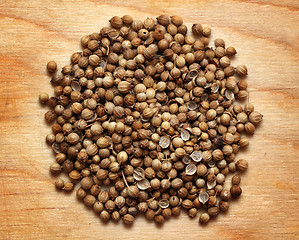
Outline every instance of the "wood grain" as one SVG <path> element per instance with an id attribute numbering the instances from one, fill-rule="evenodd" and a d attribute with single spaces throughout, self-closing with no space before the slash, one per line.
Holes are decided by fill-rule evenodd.
<path id="1" fill-rule="evenodd" d="M 0 132 L 0 239 L 161 239 L 299 239 L 298 211 L 299 167 L 299 86 L 298 82 L 299 46 L 299 1 L 264 0 L 260 1 L 252 0 L 242 1 L 238 0 L 208 1 L 199 0 L 153 1 L 69 1 L 65 0 L 44 1 L 13 1 L 1 0 L 0 8 Z M 82 35 L 97 31 L 114 15 L 130 14 L 137 18 L 144 19 L 146 15 L 154 17 L 161 13 L 182 15 L 187 25 L 197 21 L 213 28 L 212 38 L 220 37 L 226 40 L 227 44 L 235 46 L 239 55 L 233 60 L 233 64 L 247 64 L 249 71 L 248 79 L 250 94 L 250 100 L 264 116 L 264 120 L 251 141 L 249 148 L 238 155 L 247 159 L 251 166 L 241 181 L 244 193 L 240 199 L 232 204 L 228 213 L 219 217 L 204 227 L 198 225 L 197 220 L 190 220 L 186 214 L 182 214 L 178 219 L 172 219 L 159 228 L 140 217 L 130 229 L 120 224 L 102 224 L 97 216 L 76 200 L 74 194 L 57 193 L 52 185 L 54 180 L 49 174 L 48 167 L 53 160 L 53 155 L 44 142 L 44 136 L 51 131 L 42 118 L 46 110 L 36 101 L 40 91 L 53 92 L 45 68 L 46 63 L 52 59 L 56 60 L 60 67 L 68 63 L 70 54 L 79 49 L 79 40 Z"/>

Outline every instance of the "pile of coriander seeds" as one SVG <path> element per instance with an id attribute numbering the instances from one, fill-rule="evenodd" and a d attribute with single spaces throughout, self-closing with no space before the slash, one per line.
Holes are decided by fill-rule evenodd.
<path id="1" fill-rule="evenodd" d="M 49 168 L 53 175 L 64 173 L 68 176 L 68 180 L 57 179 L 55 185 L 58 190 L 72 191 L 77 184 L 77 198 L 96 212 L 102 221 L 122 221 L 126 224 L 132 224 L 137 216 L 144 214 L 145 218 L 160 224 L 173 216 L 178 216 L 184 209 L 191 218 L 199 216 L 199 223 L 206 223 L 221 212 L 226 212 L 229 207 L 229 200 L 241 196 L 240 173 L 248 168 L 247 161 L 236 156 L 240 148 L 248 147 L 249 141 L 246 136 L 253 134 L 262 117 L 246 99 L 248 95 L 246 78 L 247 72 L 246 66 L 231 66 L 230 58 L 236 54 L 235 47 L 226 47 L 224 40 L 217 38 L 214 42 L 214 47 L 208 46 L 211 29 L 200 24 L 193 24 L 189 32 L 181 17 L 161 15 L 156 19 L 134 20 L 129 14 L 122 17 L 116 16 L 110 19 L 110 27 L 103 27 L 100 31 L 81 37 L 82 52 L 74 52 L 70 58 L 71 63 L 58 72 L 56 62 L 50 61 L 47 65 L 48 72 L 52 75 L 55 96 L 49 98 L 48 93 L 41 93 L 39 97 L 41 103 L 49 106 L 51 110 L 45 113 L 45 120 L 52 125 L 52 133 L 46 136 L 46 140 L 56 154 L 56 160 Z M 226 177 L 234 174 L 228 188 L 225 184 Z M 236 100 L 246 101 L 246 105 L 237 104 Z"/>

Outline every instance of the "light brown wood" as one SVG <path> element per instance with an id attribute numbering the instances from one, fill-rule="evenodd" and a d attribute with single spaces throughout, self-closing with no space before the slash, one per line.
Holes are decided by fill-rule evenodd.
<path id="1" fill-rule="evenodd" d="M 299 46 L 299 1 L 284 1 L 274 0 L 252 1 L 229 0 L 200 1 L 196 0 L 186 1 L 66 1 L 15 1 L 1 0 L 0 5 L 0 136 L 0 239 L 193 239 L 295 239 L 299 237 L 298 209 L 299 179 L 299 86 L 298 82 Z M 147 15 L 154 17 L 162 13 L 182 15 L 188 26 L 197 21 L 213 29 L 212 39 L 218 37 L 225 39 L 227 45 L 235 46 L 238 53 L 232 64 L 247 64 L 249 71 L 248 81 L 251 101 L 264 116 L 262 123 L 252 138 L 248 149 L 240 153 L 237 158 L 245 157 L 251 165 L 242 180 L 243 194 L 240 199 L 232 203 L 228 213 L 220 216 L 206 226 L 198 226 L 198 217 L 191 221 L 185 213 L 176 219 L 172 219 L 159 228 L 139 217 L 131 228 L 127 228 L 121 223 L 102 224 L 95 214 L 76 200 L 74 194 L 57 193 L 53 186 L 54 179 L 49 174 L 48 168 L 54 157 L 51 151 L 44 142 L 44 136 L 51 131 L 42 118 L 46 109 L 38 103 L 37 97 L 41 90 L 53 94 L 45 68 L 46 63 L 53 58 L 61 68 L 69 62 L 69 56 L 75 51 L 80 49 L 79 40 L 82 35 L 97 31 L 114 15 L 130 14 L 136 18 L 144 19 Z"/>

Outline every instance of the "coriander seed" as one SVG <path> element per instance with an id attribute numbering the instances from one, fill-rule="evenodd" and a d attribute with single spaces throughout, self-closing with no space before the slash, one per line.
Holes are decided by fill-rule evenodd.
<path id="1" fill-rule="evenodd" d="M 252 124 L 256 125 L 261 122 L 263 115 L 262 116 L 259 112 L 255 111 L 252 111 L 254 112 L 251 112 L 249 116 L 249 120 Z"/>
<path id="2" fill-rule="evenodd" d="M 201 35 L 203 33 L 203 29 L 201 24 L 193 24 L 192 26 L 192 30 L 193 34 L 197 35 Z"/>
<path id="3" fill-rule="evenodd" d="M 105 210 L 103 210 L 100 214 L 100 216 L 99 216 L 102 221 L 105 222 L 109 221 L 110 217 L 110 214 Z"/>
<path id="4" fill-rule="evenodd" d="M 239 185 L 241 181 L 241 178 L 239 174 L 237 174 L 233 176 L 232 179 L 232 184 L 235 185 Z"/>
<path id="5" fill-rule="evenodd" d="M 155 216 L 155 212 L 153 210 L 149 209 L 148 209 L 145 214 L 146 219 L 149 220 L 153 220 Z"/>
<path id="6" fill-rule="evenodd" d="M 178 27 L 182 25 L 183 24 L 183 20 L 182 17 L 181 17 L 177 15 L 173 15 L 175 16 L 171 16 L 171 22 Z"/>
<path id="7" fill-rule="evenodd" d="M 43 104 L 47 103 L 47 102 L 49 99 L 49 95 L 47 93 L 43 92 L 41 93 L 40 93 L 39 97 L 39 101 Z"/>
<path id="8" fill-rule="evenodd" d="M 99 202 L 95 202 L 93 205 L 93 209 L 95 213 L 101 213 L 104 209 L 104 205 L 103 204 Z"/>
<path id="9" fill-rule="evenodd" d="M 188 215 L 191 219 L 192 218 L 196 217 L 196 216 L 198 212 L 199 211 L 195 208 L 191 208 L 190 210 L 189 208 Z"/>
<path id="10" fill-rule="evenodd" d="M 90 179 L 92 178 L 86 177 L 82 179 L 81 182 L 81 186 L 84 190 L 88 190 L 91 189 L 91 188 L 93 184 L 92 180 Z"/>
<path id="11" fill-rule="evenodd" d="M 60 173 L 62 168 L 61 167 L 58 163 L 52 163 L 50 167 L 50 171 L 51 173 L 56 175 Z"/>
<path id="12" fill-rule="evenodd" d="M 233 185 L 230 189 L 231 195 L 235 198 L 239 197 L 242 193 L 242 188 L 241 190 L 240 186 L 236 185 Z"/>
<path id="13" fill-rule="evenodd" d="M 72 191 L 74 187 L 74 184 L 70 182 L 65 182 L 64 185 L 63 189 L 68 192 Z"/>
<path id="14" fill-rule="evenodd" d="M 208 214 L 213 217 L 218 215 L 220 212 L 219 208 L 215 206 L 213 207 L 208 208 Z"/>
<path id="15" fill-rule="evenodd" d="M 236 67 L 236 73 L 240 76 L 246 76 L 247 74 L 247 69 L 245 65 L 240 65 Z"/>
<path id="16" fill-rule="evenodd" d="M 154 220 L 156 224 L 163 224 L 165 221 L 165 219 L 162 215 L 158 215 L 154 217 Z"/>
<path id="17" fill-rule="evenodd" d="M 229 203 L 225 201 L 221 201 L 219 204 L 219 208 L 221 212 L 222 211 L 224 212 L 228 211 L 229 207 Z"/>
<path id="18" fill-rule="evenodd" d="M 49 73 L 52 73 L 56 71 L 57 67 L 57 65 L 55 61 L 49 61 L 47 64 L 47 69 Z"/>
<path id="19" fill-rule="evenodd" d="M 127 214 L 123 216 L 122 219 L 124 223 L 124 224 L 129 225 L 133 224 L 134 220 L 134 216 L 131 215 L 131 214 Z"/>
<path id="20" fill-rule="evenodd" d="M 120 216 L 119 212 L 115 211 L 111 213 L 111 219 L 116 222 L 119 221 L 120 217 Z"/>
<path id="21" fill-rule="evenodd" d="M 86 191 L 85 191 L 81 188 L 79 188 L 76 193 L 77 198 L 80 200 L 84 199 L 86 196 Z"/>
<path id="22" fill-rule="evenodd" d="M 208 213 L 205 213 L 201 214 L 201 215 L 199 219 L 199 222 L 205 224 L 208 222 L 209 222 L 210 218 L 210 215 Z"/>
<path id="23" fill-rule="evenodd" d="M 55 186 L 57 190 L 62 190 L 62 189 L 64 186 L 64 181 L 61 179 L 57 179 L 55 182 Z"/>
<path id="24" fill-rule="evenodd" d="M 241 171 L 245 171 L 248 167 L 248 162 L 246 160 L 242 159 L 241 159 L 237 161 L 236 164 L 237 168 Z"/>
<path id="25" fill-rule="evenodd" d="M 83 200 L 84 204 L 87 206 L 93 206 L 96 200 L 96 198 L 95 197 L 91 195 L 87 195 Z"/>
<path id="26" fill-rule="evenodd" d="M 211 28 L 207 27 L 204 27 L 202 32 L 205 37 L 209 37 L 211 34 Z"/>
<path id="27" fill-rule="evenodd" d="M 133 20 L 132 16 L 128 15 L 124 15 L 122 18 L 122 20 L 124 24 L 128 24 L 128 25 L 132 23 L 133 21 Z"/>
<path id="28" fill-rule="evenodd" d="M 49 111 L 45 113 L 45 120 L 49 123 L 53 122 L 55 120 L 56 116 L 54 111 Z"/>
<path id="29" fill-rule="evenodd" d="M 231 56 L 233 56 L 237 53 L 235 48 L 233 47 L 228 47 L 226 50 L 226 55 L 230 57 Z"/>

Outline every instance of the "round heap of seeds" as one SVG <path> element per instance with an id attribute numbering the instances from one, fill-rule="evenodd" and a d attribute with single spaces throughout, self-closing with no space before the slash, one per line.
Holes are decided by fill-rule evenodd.
<path id="1" fill-rule="evenodd" d="M 46 136 L 46 140 L 56 154 L 56 160 L 50 167 L 51 174 L 57 175 L 63 172 L 68 175 L 69 181 L 58 179 L 55 183 L 57 190 L 72 191 L 77 184 L 77 198 L 96 212 L 102 221 L 117 221 L 122 219 L 125 224 L 132 224 L 136 216 L 143 214 L 146 218 L 160 224 L 172 216 L 178 216 L 183 208 L 192 219 L 203 211 L 199 218 L 199 223 L 206 223 L 213 217 L 228 210 L 230 198 L 239 197 L 242 192 L 240 185 L 241 178 L 237 171 L 245 171 L 248 166 L 247 160 L 235 158 L 240 148 L 245 148 L 249 143 L 248 138 L 242 134 L 252 135 L 262 118 L 251 103 L 237 104 L 235 100 L 243 101 L 248 95 L 246 78 L 247 68 L 243 65 L 232 67 L 230 58 L 236 54 L 235 48 L 229 46 L 220 38 L 215 39 L 213 48 L 208 45 L 211 29 L 198 23 L 193 25 L 189 32 L 181 17 L 161 15 L 156 19 L 134 20 L 129 14 L 122 17 L 116 16 L 110 19 L 110 27 L 103 27 L 100 31 L 81 37 L 82 51 L 73 53 L 70 58 L 70 65 L 64 66 L 60 72 L 54 60 L 48 63 L 47 68 L 52 77 L 55 95 L 49 98 L 48 93 L 41 93 L 39 97 L 41 103 L 49 106 L 51 110 L 45 113 L 45 118 L 48 123 L 52 123 L 52 133 Z M 226 188 L 225 179 L 230 173 L 234 174 L 230 186 Z"/>

